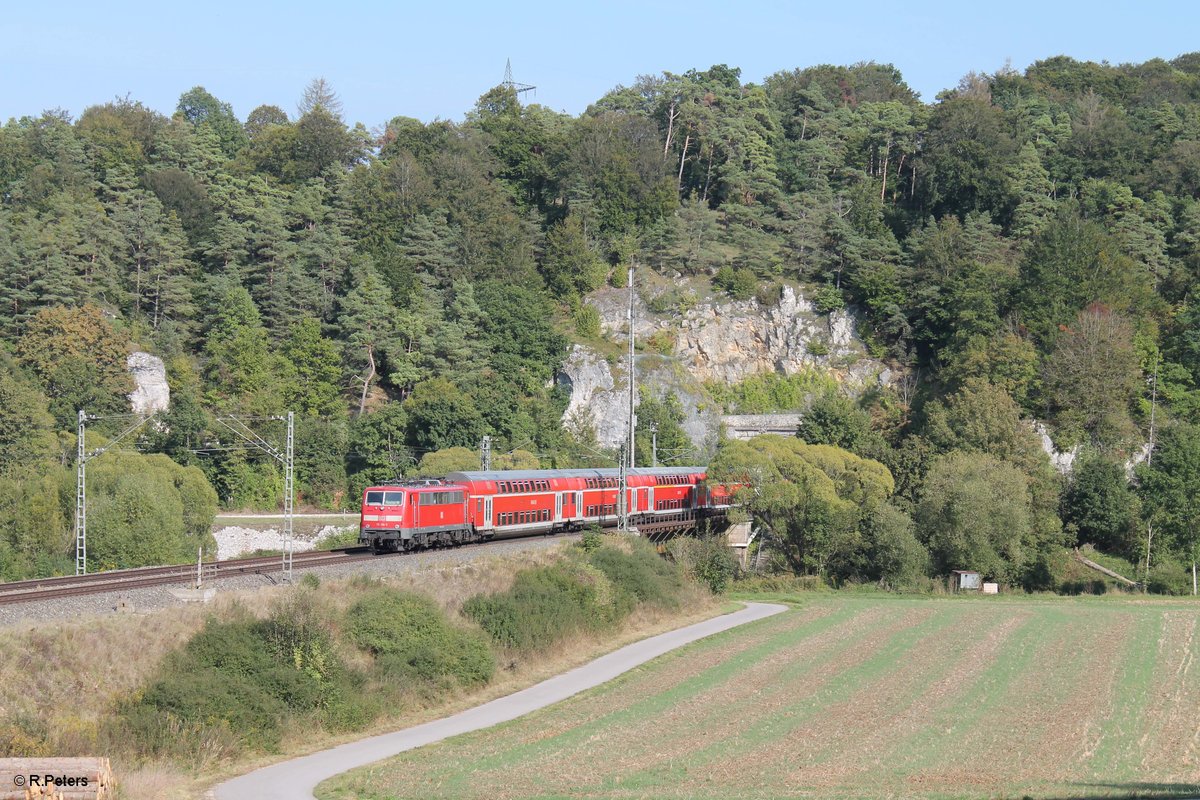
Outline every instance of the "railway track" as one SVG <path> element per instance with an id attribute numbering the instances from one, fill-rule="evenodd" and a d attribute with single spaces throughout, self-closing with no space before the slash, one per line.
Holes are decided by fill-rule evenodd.
<path id="1" fill-rule="evenodd" d="M 67 576 L 0 583 L 0 605 L 37 601 L 157 586 L 194 585 L 198 568 L 193 564 L 149 567 L 107 571 L 78 576 Z M 226 578 L 256 574 L 267 575 L 282 571 L 282 558 L 276 555 L 209 562 L 201 565 L 200 571 L 204 583 Z M 293 554 L 293 568 L 304 568 L 346 564 L 356 561 L 383 558 L 403 553 L 375 555 L 366 547 L 351 547 L 328 551 L 306 551 Z M 640 534 L 655 541 L 683 533 L 697 526 L 695 518 L 681 513 L 677 518 L 645 522 L 638 526 Z M 490 544 L 484 541 L 475 546 Z M 494 541 L 512 541 L 508 538 Z"/>
<path id="2" fill-rule="evenodd" d="M 79 576 L 68 576 L 27 580 L 0 584 L 0 605 L 100 593 L 155 586 L 194 584 L 197 576 L 196 565 L 173 565 L 108 571 Z M 200 571 L 204 582 L 250 574 L 266 574 L 283 571 L 281 556 L 266 556 L 210 562 L 201 565 Z M 374 558 L 366 548 L 345 548 L 331 551 L 309 551 L 293 554 L 293 566 L 298 568 L 343 564 L 358 560 Z"/>

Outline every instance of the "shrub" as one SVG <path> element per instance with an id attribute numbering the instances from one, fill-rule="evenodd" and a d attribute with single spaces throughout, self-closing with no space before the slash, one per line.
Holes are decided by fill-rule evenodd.
<path id="1" fill-rule="evenodd" d="M 1169 559 L 1165 559 L 1151 567 L 1147 582 L 1147 589 L 1153 593 L 1177 595 L 1191 594 L 1191 578 L 1190 569 L 1178 562 Z"/>
<path id="2" fill-rule="evenodd" d="M 758 286 L 755 292 L 755 298 L 763 307 L 768 308 L 774 306 L 780 301 L 782 294 L 782 287 L 777 281 L 772 281 Z"/>
<path id="3" fill-rule="evenodd" d="M 676 334 L 672 331 L 663 329 L 655 332 L 651 335 L 647 341 L 647 348 L 657 353 L 664 355 L 669 355 L 673 353 L 677 340 Z"/>
<path id="4" fill-rule="evenodd" d="M 363 676 L 343 665 L 329 629 L 328 613 L 315 599 L 311 591 L 288 595 L 268 620 L 211 621 L 180 650 L 168 655 L 151 684 L 120 708 L 120 732 L 139 744 L 145 753 L 190 759 L 193 752 L 204 751 L 218 759 L 245 749 L 275 749 L 290 717 L 307 717 L 321 721 L 332 730 L 352 730 L 368 724 L 378 712 L 363 691 Z"/>
<path id="5" fill-rule="evenodd" d="M 755 576 L 738 581 L 736 585 L 737 590 L 744 592 L 779 594 L 828 590 L 830 585 L 820 576 L 813 575 L 779 574 L 777 575 Z"/>
<path id="6" fill-rule="evenodd" d="M 592 339 L 600 339 L 601 331 L 601 321 L 599 312 L 594 306 L 584 303 L 574 312 L 574 326 L 577 334 L 582 337 Z"/>
<path id="7" fill-rule="evenodd" d="M 726 591 L 736 572 L 737 563 L 727 544 L 718 537 L 695 538 L 689 537 L 681 537 L 671 542 L 670 553 L 673 559 L 690 575 L 696 580 L 707 587 L 713 594 L 722 594 Z"/>
<path id="8" fill-rule="evenodd" d="M 626 610 L 603 573 L 585 564 L 560 563 L 519 572 L 510 590 L 499 594 L 474 596 L 464 604 L 464 613 L 476 621 L 499 645 L 526 652 L 543 649 L 568 636 L 599 628 L 615 620 Z"/>
<path id="9" fill-rule="evenodd" d="M 683 584 L 679 568 L 659 557 L 653 547 L 639 539 L 634 542 L 633 552 L 627 553 L 612 547 L 600 549 L 589 556 L 590 563 L 600 570 L 610 580 L 617 591 L 628 595 L 637 602 L 646 603 L 665 608 L 677 608 L 679 603 L 678 594 Z"/>
<path id="10" fill-rule="evenodd" d="M 824 284 L 814 293 L 813 300 L 814 307 L 820 314 L 827 314 L 833 311 L 841 309 L 845 307 L 845 301 L 840 290 L 836 287 L 830 284 Z"/>
<path id="11" fill-rule="evenodd" d="M 745 300 L 753 297 L 758 286 L 758 280 L 752 271 L 745 269 L 735 269 L 728 266 L 722 266 L 713 277 L 712 281 L 715 286 L 725 290 L 736 300 Z"/>
<path id="12" fill-rule="evenodd" d="M 494 675 L 495 661 L 484 639 L 476 633 L 453 626 L 434 602 L 421 596 L 385 588 L 376 588 L 355 604 L 349 612 L 348 634 L 353 643 L 377 656 L 376 667 L 389 680 L 418 680 L 433 684 L 455 682 L 463 687 L 485 683 Z"/>
<path id="13" fill-rule="evenodd" d="M 579 545 L 582 550 L 587 553 L 591 553 L 599 550 L 603 543 L 602 533 L 600 529 L 593 525 L 584 530 Z"/>

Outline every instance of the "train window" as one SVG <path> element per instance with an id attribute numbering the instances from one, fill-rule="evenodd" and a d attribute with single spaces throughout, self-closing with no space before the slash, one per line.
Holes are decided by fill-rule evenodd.
<path id="1" fill-rule="evenodd" d="M 365 501 L 367 505 L 382 505 L 384 493 L 382 492 L 367 492 Z"/>
<path id="2" fill-rule="evenodd" d="M 404 501 L 404 492 L 386 492 L 383 505 L 403 505 Z"/>

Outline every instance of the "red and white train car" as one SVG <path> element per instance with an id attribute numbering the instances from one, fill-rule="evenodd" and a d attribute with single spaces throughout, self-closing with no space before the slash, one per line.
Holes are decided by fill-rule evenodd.
<path id="1" fill-rule="evenodd" d="M 364 492 L 359 542 L 380 551 L 393 551 L 581 529 L 587 525 L 616 526 L 621 475 L 617 469 L 576 469 L 456 472 L 447 475 L 444 481 L 418 481 L 370 487 Z M 634 468 L 628 472 L 627 506 L 634 525 L 661 519 L 676 519 L 729 507 L 729 493 L 724 487 L 704 488 L 705 467 Z"/>

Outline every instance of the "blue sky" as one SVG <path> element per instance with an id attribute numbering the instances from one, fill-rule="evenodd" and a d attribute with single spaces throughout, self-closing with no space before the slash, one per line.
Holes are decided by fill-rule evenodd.
<path id="1" fill-rule="evenodd" d="M 1200 50 L 1200 2 L 1026 2 L 754 2 L 535 2 L 252 2 L 183 3 L 60 0 L 51 3 L 13 2 L 0 13 L 0 119 L 36 114 L 58 106 L 77 116 L 87 106 L 125 95 L 170 114 L 182 92 L 198 84 L 232 105 L 240 119 L 259 104 L 275 104 L 292 114 L 304 87 L 313 77 L 325 76 L 343 100 L 346 120 L 377 127 L 395 115 L 459 120 L 481 94 L 502 79 L 506 59 L 511 57 L 515 79 L 538 87 L 531 101 L 576 115 L 610 88 L 644 73 L 679 72 L 720 63 L 741 67 L 743 80 L 756 82 L 777 71 L 823 63 L 847 64 L 866 59 L 895 64 L 927 102 L 969 71 L 994 72 L 1008 61 L 1019 71 L 1035 60 L 1058 54 L 1120 64 Z"/>

